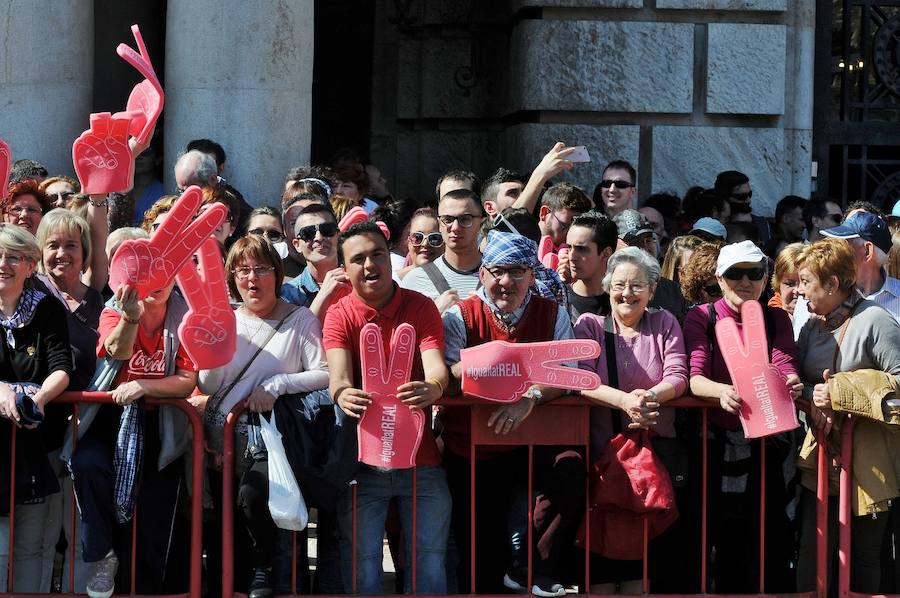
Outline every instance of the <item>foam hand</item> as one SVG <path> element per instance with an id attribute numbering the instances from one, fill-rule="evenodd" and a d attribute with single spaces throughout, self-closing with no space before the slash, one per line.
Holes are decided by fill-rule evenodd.
<path id="1" fill-rule="evenodd" d="M 10 166 L 12 162 L 11 157 L 11 153 L 7 144 L 0 138 L 0 184 L 2 184 L 2 195 L 5 196 L 8 190 Z"/>
<path id="2" fill-rule="evenodd" d="M 178 335 L 182 345 L 198 369 L 205 370 L 222 366 L 230 362 L 236 349 L 236 322 L 234 312 L 230 305 L 225 280 L 224 267 L 217 241 L 209 236 L 202 244 L 198 253 L 199 268 L 189 259 L 175 276 L 189 308 L 178 328 Z"/>
<path id="3" fill-rule="evenodd" d="M 182 267 L 227 217 L 227 208 L 218 202 L 194 220 L 203 197 L 200 188 L 192 185 L 179 198 L 160 227 L 147 239 L 126 240 L 118 249 L 110 264 L 110 287 L 114 289 L 123 284 L 130 284 L 136 288 L 141 299 L 169 284 Z"/>
<path id="4" fill-rule="evenodd" d="M 496 402 L 507 403 L 518 401 L 530 386 L 537 385 L 573 390 L 590 390 L 598 387 L 601 383 L 599 376 L 592 372 L 571 367 L 555 366 L 562 362 L 575 362 L 594 358 L 600 355 L 600 345 L 592 340 L 569 340 L 532 343 L 511 343 L 504 341 L 494 341 L 462 350 L 460 362 L 462 370 L 462 390 L 465 394 Z"/>
<path id="5" fill-rule="evenodd" d="M 82 194 L 102 194 L 127 191 L 132 188 L 134 163 L 129 145 L 129 135 L 130 117 L 123 115 L 114 115 L 107 112 L 90 114 L 90 129 L 82 133 L 73 144 L 73 164 L 82 188 Z"/>
<path id="6" fill-rule="evenodd" d="M 346 231 L 351 226 L 358 223 L 369 221 L 369 216 L 361 207 L 356 206 L 348 211 L 338 224 L 338 228 L 342 232 Z M 390 232 L 386 224 L 381 221 L 376 221 L 375 223 L 381 230 L 388 241 L 391 237 Z"/>
<path id="7" fill-rule="evenodd" d="M 375 467 L 392 468 L 410 468 L 414 466 L 417 451 L 421 441 L 425 423 L 425 415 L 421 409 L 410 407 L 397 398 L 397 388 L 410 380 L 416 337 L 413 327 L 407 323 L 398 326 L 391 339 L 389 364 L 385 361 L 383 340 L 380 328 L 375 323 L 368 323 L 362 329 L 360 335 L 360 358 L 363 377 L 363 390 L 371 394 L 371 403 L 363 413 L 358 429 L 359 461 Z"/>
<path id="8" fill-rule="evenodd" d="M 544 266 L 555 271 L 558 267 L 559 263 L 559 258 L 555 251 L 556 247 L 549 235 L 543 235 L 538 246 L 538 258 Z"/>
<path id="9" fill-rule="evenodd" d="M 145 145 L 150 138 L 164 105 L 164 93 L 151 62 L 138 25 L 133 25 L 131 29 L 140 53 L 125 44 L 119 44 L 117 48 L 117 54 L 134 67 L 145 78 L 135 85 L 128 98 L 125 112 L 116 114 L 131 118 L 129 129 L 130 134 L 135 138 L 139 146 Z"/>
<path id="10" fill-rule="evenodd" d="M 745 436 L 751 438 L 766 436 L 794 429 L 799 425 L 796 409 L 792 400 L 787 382 L 778 369 L 770 363 L 763 310 L 758 301 L 746 301 L 741 305 L 742 334 L 733 318 L 719 320 L 715 326 L 717 341 L 736 391 L 741 399 L 739 415 Z"/>

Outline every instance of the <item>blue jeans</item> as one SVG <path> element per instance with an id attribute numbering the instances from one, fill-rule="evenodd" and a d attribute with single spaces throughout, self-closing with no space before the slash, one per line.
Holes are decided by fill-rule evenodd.
<path id="1" fill-rule="evenodd" d="M 368 468 L 362 468 L 357 476 L 357 546 L 356 550 L 357 594 L 382 594 L 383 571 L 382 566 L 384 529 L 390 498 L 397 498 L 407 554 L 412 553 L 412 472 L 417 471 L 416 492 L 416 594 L 447 594 L 445 557 L 450 525 L 451 500 L 444 470 L 435 466 L 422 466 L 415 469 L 380 471 Z M 352 494 L 349 490 L 341 496 L 339 508 L 340 547 L 345 590 L 351 592 L 352 558 Z M 411 565 L 407 564 L 406 593 L 411 592 Z"/>

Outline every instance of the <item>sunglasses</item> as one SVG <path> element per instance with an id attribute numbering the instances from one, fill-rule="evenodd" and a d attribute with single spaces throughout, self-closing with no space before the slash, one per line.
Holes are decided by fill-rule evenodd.
<path id="1" fill-rule="evenodd" d="M 319 232 L 324 237 L 330 237 L 336 235 L 338 231 L 338 227 L 336 223 L 332 222 L 326 222 L 315 225 L 304 226 L 297 231 L 296 238 L 297 238 L 305 242 L 310 242 L 316 237 L 316 233 Z"/>
<path id="2" fill-rule="evenodd" d="M 600 184 L 601 188 L 607 189 L 614 186 L 618 189 L 627 189 L 636 186 L 632 183 L 624 180 L 602 180 Z"/>
<path id="3" fill-rule="evenodd" d="M 720 298 L 722 294 L 721 289 L 718 284 L 712 284 L 708 285 L 704 285 L 702 288 L 705 293 L 709 296 L 713 298 Z"/>
<path id="4" fill-rule="evenodd" d="M 752 190 L 745 193 L 732 193 L 730 198 L 740 201 L 747 201 L 751 199 L 753 194 Z"/>
<path id="5" fill-rule="evenodd" d="M 722 274 L 727 279 L 733 281 L 739 281 L 746 275 L 750 281 L 761 281 L 765 276 L 768 270 L 764 267 L 742 268 L 736 267 L 731 267 Z"/>
<path id="6" fill-rule="evenodd" d="M 266 238 L 270 241 L 274 243 L 284 240 L 284 234 L 279 231 L 275 229 L 269 229 L 256 228 L 248 231 L 248 233 L 252 235 L 262 236 Z"/>
<path id="7" fill-rule="evenodd" d="M 413 232 L 409 234 L 408 239 L 411 244 L 418 247 L 427 242 L 428 246 L 436 248 L 441 247 L 444 243 L 441 233 L 434 232 L 426 234 L 422 232 Z"/>

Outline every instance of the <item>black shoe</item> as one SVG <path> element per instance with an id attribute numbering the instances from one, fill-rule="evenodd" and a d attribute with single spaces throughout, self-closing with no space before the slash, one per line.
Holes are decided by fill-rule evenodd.
<path id="1" fill-rule="evenodd" d="M 273 594 L 271 576 L 272 568 L 255 568 L 248 589 L 248 598 L 272 598 Z"/>

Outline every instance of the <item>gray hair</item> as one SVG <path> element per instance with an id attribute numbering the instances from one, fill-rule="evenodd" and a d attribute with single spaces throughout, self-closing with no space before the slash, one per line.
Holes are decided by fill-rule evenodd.
<path id="1" fill-rule="evenodd" d="M 875 260 L 879 267 L 883 267 L 886 262 L 888 257 L 886 253 L 880 248 L 873 244 L 872 244 Z M 853 246 L 858 248 L 867 242 L 864 239 L 857 237 L 855 238 L 848 239 Z"/>
<path id="2" fill-rule="evenodd" d="M 27 230 L 17 225 L 8 223 L 0 223 L 0 248 L 4 251 L 13 251 L 23 255 L 37 265 L 40 261 L 41 257 L 41 251 L 34 236 Z"/>
<path id="3" fill-rule="evenodd" d="M 608 260 L 606 273 L 602 281 L 602 285 L 605 292 L 609 292 L 612 277 L 617 267 L 623 264 L 634 264 L 643 270 L 651 284 L 656 285 L 660 278 L 660 273 L 661 269 L 658 261 L 645 251 L 637 247 L 628 247 L 619 250 L 613 253 Z"/>
<path id="4" fill-rule="evenodd" d="M 118 248 L 124 241 L 134 239 L 145 239 L 150 237 L 149 233 L 141 228 L 131 227 L 122 227 L 110 233 L 107 239 L 106 248 L 106 253 L 109 260 L 111 260 Z"/>
<path id="5" fill-rule="evenodd" d="M 181 155 L 178 159 L 175 166 L 176 171 L 181 167 L 190 164 L 190 169 L 189 184 L 201 186 L 208 186 L 211 178 L 218 175 L 218 169 L 214 157 L 209 154 L 196 150 L 190 150 Z"/>

